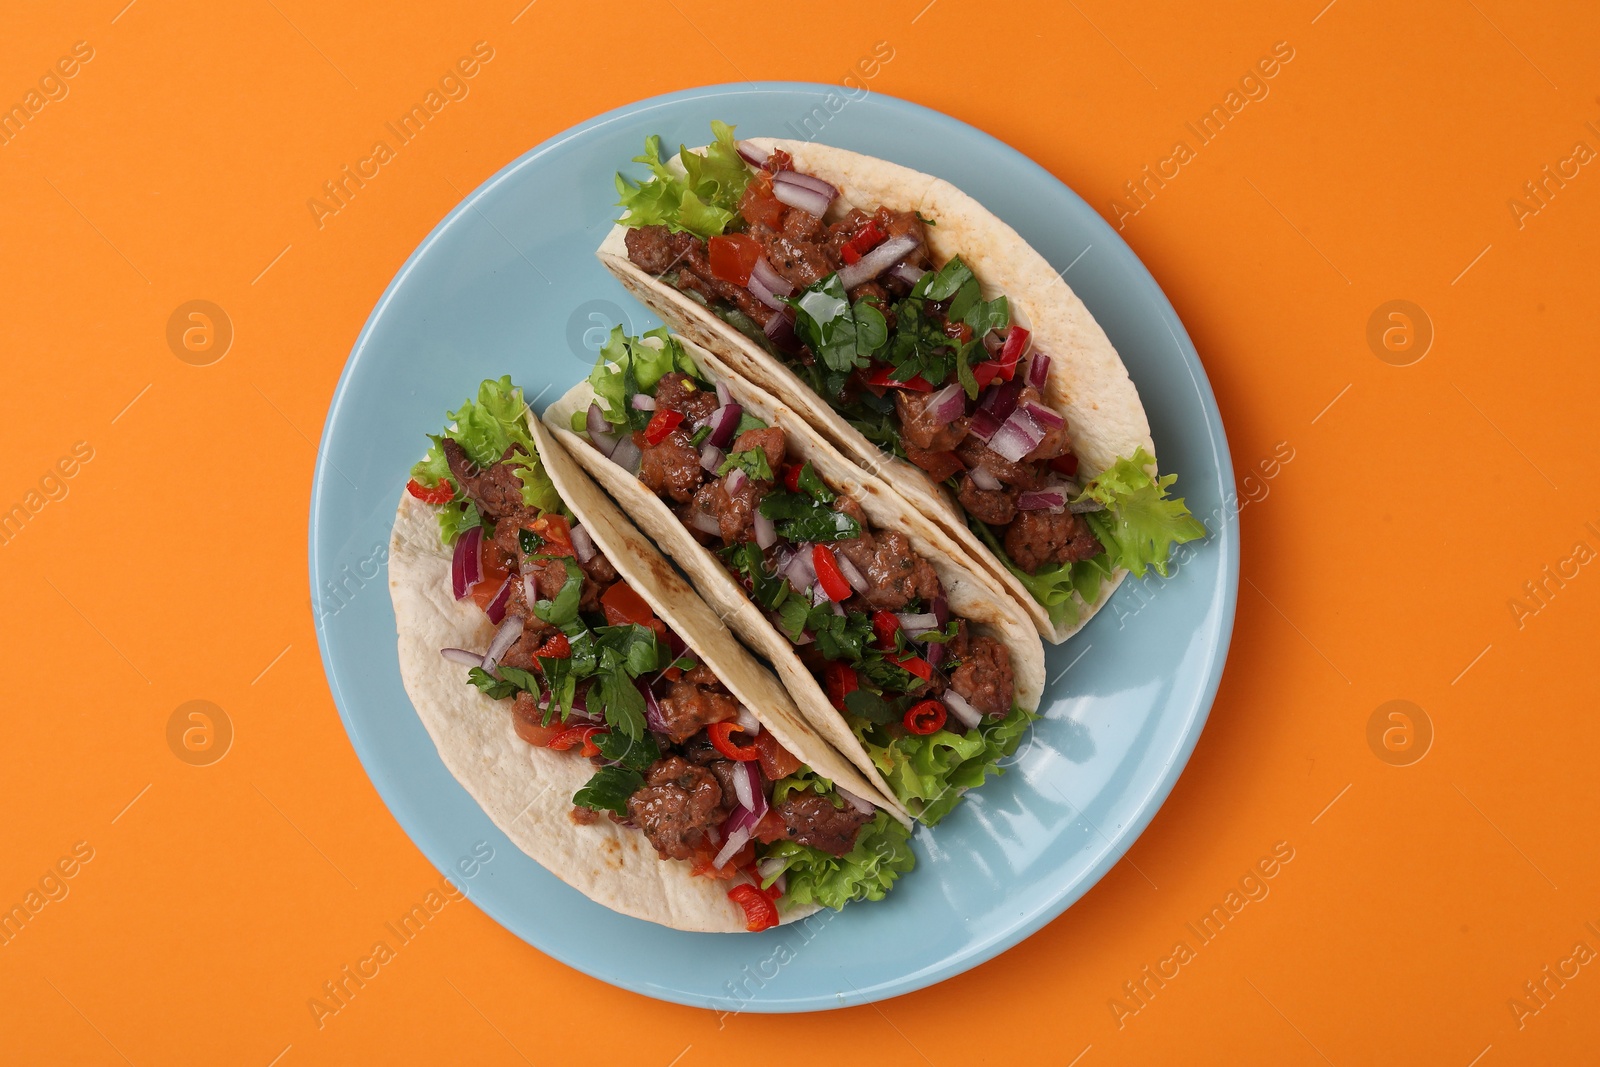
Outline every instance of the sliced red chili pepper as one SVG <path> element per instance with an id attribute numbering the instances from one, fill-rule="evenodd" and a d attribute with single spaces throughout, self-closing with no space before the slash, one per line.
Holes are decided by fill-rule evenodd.
<path id="1" fill-rule="evenodd" d="M 743 883 L 728 891 L 728 897 L 743 909 L 746 917 L 748 932 L 759 932 L 778 925 L 778 912 L 775 902 L 757 886 L 749 883 Z"/>
<path id="2" fill-rule="evenodd" d="M 885 364 L 874 369 L 862 379 L 867 386 L 904 388 L 920 392 L 931 392 L 934 386 L 919 374 L 906 381 L 900 381 L 890 378 L 896 369 L 892 366 Z"/>
<path id="3" fill-rule="evenodd" d="M 572 654 L 571 644 L 566 634 L 558 632 L 542 644 L 534 653 L 536 658 L 569 659 Z"/>
<path id="4" fill-rule="evenodd" d="M 430 488 L 423 485 L 416 479 L 411 479 L 406 486 L 409 493 L 424 503 L 433 504 L 441 504 L 446 503 L 453 499 L 455 494 L 454 487 L 448 479 L 443 479 L 434 487 Z"/>
<path id="5" fill-rule="evenodd" d="M 980 389 L 987 387 L 1000 372 L 1000 364 L 994 361 L 985 361 L 972 368 L 974 377 Z"/>
<path id="6" fill-rule="evenodd" d="M 830 661 L 825 664 L 824 669 L 825 684 L 830 702 L 837 710 L 844 711 L 846 706 L 845 695 L 858 689 L 858 676 L 856 671 L 846 664 Z"/>
<path id="7" fill-rule="evenodd" d="M 871 616 L 872 625 L 877 638 L 878 647 L 887 650 L 893 650 L 896 646 L 895 636 L 900 628 L 899 619 L 895 614 L 886 610 L 879 609 L 874 611 Z"/>
<path id="8" fill-rule="evenodd" d="M 803 464 L 790 464 L 783 469 L 783 478 L 786 488 L 791 492 L 799 492 L 799 481 L 803 468 Z"/>
<path id="9" fill-rule="evenodd" d="M 549 748 L 562 751 L 569 750 L 576 745 L 582 744 L 581 754 L 585 756 L 599 755 L 599 750 L 590 739 L 597 733 L 605 732 L 606 727 L 593 725 L 571 727 L 556 736 L 547 744 Z"/>
<path id="10" fill-rule="evenodd" d="M 1054 470 L 1072 476 L 1077 473 L 1078 465 L 1078 458 L 1073 453 L 1066 453 L 1049 460 L 1049 466 Z"/>
<path id="11" fill-rule="evenodd" d="M 717 279 L 742 286 L 748 285 L 754 266 L 762 254 L 762 247 L 756 239 L 746 234 L 713 235 L 708 242 L 708 255 L 711 272 Z"/>
<path id="12" fill-rule="evenodd" d="M 854 593 L 852 587 L 841 571 L 834 553 L 830 546 L 820 543 L 813 546 L 813 563 L 820 584 L 824 593 L 832 602 L 844 602 Z"/>
<path id="13" fill-rule="evenodd" d="M 943 727 L 947 718 L 947 711 L 943 704 L 936 700 L 930 699 L 919 702 L 908 709 L 903 716 L 903 724 L 908 731 L 920 735 L 932 734 Z"/>
<path id="14" fill-rule="evenodd" d="M 754 743 L 742 746 L 734 744 L 729 735 L 743 730 L 736 720 L 711 724 L 706 727 L 707 734 L 717 751 L 729 759 L 741 762 L 749 762 L 759 759 L 759 751 Z"/>
<path id="15" fill-rule="evenodd" d="M 658 408 L 645 428 L 644 434 L 647 442 L 653 445 L 658 444 L 683 422 L 683 416 L 681 412 L 666 408 Z"/>
<path id="16" fill-rule="evenodd" d="M 886 239 L 886 235 L 877 226 L 875 220 L 868 220 L 841 248 L 841 256 L 846 264 L 854 264 L 866 253 Z"/>
<path id="17" fill-rule="evenodd" d="M 1007 333 L 1004 345 L 997 359 L 1000 366 L 1000 372 L 1003 378 L 1008 381 L 1012 379 L 1021 356 L 1026 347 L 1030 332 L 1019 326 L 1012 326 Z"/>
<path id="18" fill-rule="evenodd" d="M 898 658 L 888 657 L 898 666 L 925 682 L 931 680 L 932 670 L 931 665 L 925 660 L 919 657 L 913 656 Z"/>

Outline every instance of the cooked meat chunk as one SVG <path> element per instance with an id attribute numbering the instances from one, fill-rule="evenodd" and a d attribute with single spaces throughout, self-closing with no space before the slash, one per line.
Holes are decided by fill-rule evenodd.
<path id="1" fill-rule="evenodd" d="M 918 393 L 904 389 L 895 389 L 894 393 L 896 410 L 900 420 L 901 432 L 907 441 L 922 449 L 935 452 L 953 450 L 966 435 L 971 420 L 963 414 L 953 420 L 941 420 L 934 413 L 929 402 L 934 393 Z"/>
<path id="2" fill-rule="evenodd" d="M 442 437 L 441 446 L 451 471 L 460 488 L 470 496 L 481 512 L 494 520 L 523 508 L 522 483 L 515 470 L 507 461 L 523 453 L 519 446 L 514 445 L 508 448 L 499 461 L 484 470 L 477 468 L 460 444 L 451 438 Z"/>
<path id="3" fill-rule="evenodd" d="M 714 687 L 698 685 L 684 678 L 671 685 L 667 696 L 659 700 L 660 711 L 667 728 L 666 733 L 675 744 L 684 741 L 708 725 L 733 719 L 737 714 L 737 701 L 719 686 Z"/>
<path id="4" fill-rule="evenodd" d="M 1014 693 L 1014 676 L 1008 652 L 1001 643 L 987 636 L 979 636 L 972 641 L 970 650 L 965 650 L 962 663 L 951 673 L 950 688 L 963 697 L 976 709 L 985 715 L 1002 717 L 1010 712 Z"/>
<path id="5" fill-rule="evenodd" d="M 1047 460 L 1061 455 L 1070 450 L 1071 444 L 1068 424 L 1064 420 L 1061 426 L 1046 430 L 1038 445 L 1024 458 L 1025 462 Z M 1022 390 L 1018 400 L 1019 406 L 1023 403 L 1030 401 L 1048 409 L 1050 407 L 1036 388 L 1029 385 Z"/>
<path id="6" fill-rule="evenodd" d="M 532 670 L 536 668 L 536 658 L 534 654 L 550 637 L 559 632 L 556 628 L 531 615 L 525 616 L 525 627 L 521 636 L 500 658 L 499 663 L 525 670 Z"/>
<path id="7" fill-rule="evenodd" d="M 766 491 L 761 484 L 749 479 L 733 494 L 728 494 L 723 479 L 705 483 L 696 491 L 690 504 L 680 513 L 685 525 L 693 532 L 709 535 L 709 531 L 699 526 L 699 516 L 705 516 L 716 522 L 719 537 L 727 544 L 738 544 L 753 538 L 752 515 Z"/>
<path id="8" fill-rule="evenodd" d="M 1003 542 L 1006 553 L 1018 567 L 1031 575 L 1047 564 L 1081 561 L 1100 554 L 1104 549 L 1082 516 L 1065 511 L 1058 513 L 1040 510 L 1019 512 L 1015 521 L 1007 528 Z"/>
<path id="9" fill-rule="evenodd" d="M 644 832 L 663 859 L 687 859 L 707 841 L 707 831 L 720 823 L 726 815 L 721 786 L 710 772 L 676 755 L 655 762 L 646 776 L 646 785 L 633 794 L 628 801 L 628 816 Z"/>
<path id="10" fill-rule="evenodd" d="M 627 230 L 625 239 L 629 260 L 647 273 L 658 275 L 677 269 L 690 248 L 696 244 L 697 238 L 691 233 L 684 231 L 674 233 L 664 226 L 646 226 Z"/>
<path id="11" fill-rule="evenodd" d="M 864 528 L 862 538 L 834 542 L 834 549 L 845 556 L 866 577 L 870 590 L 860 595 L 871 608 L 897 611 L 914 599 L 929 601 L 941 592 L 939 580 L 932 566 L 912 549 L 909 539 L 898 531 L 871 533 Z"/>
<path id="12" fill-rule="evenodd" d="M 664 495 L 679 503 L 689 502 L 705 475 L 698 452 L 691 443 L 687 433 L 675 429 L 657 444 L 649 444 L 641 431 L 634 434 L 634 442 L 640 447 L 642 455 L 639 479 L 658 496 Z"/>
<path id="13" fill-rule="evenodd" d="M 658 409 L 665 408 L 681 413 L 687 422 L 701 422 L 719 407 L 716 393 L 700 387 L 689 375 L 673 370 L 662 376 L 656 387 L 655 398 Z"/>
<path id="14" fill-rule="evenodd" d="M 786 455 L 786 439 L 784 430 L 774 427 L 763 429 L 752 429 L 738 435 L 729 450 L 730 454 L 758 449 L 764 453 L 770 467 L 776 476 L 785 461 Z"/>
<path id="15" fill-rule="evenodd" d="M 836 857 L 851 852 L 860 828 L 873 817 L 847 804 L 842 808 L 835 808 L 830 798 L 809 791 L 790 797 L 772 808 L 782 820 L 788 837 L 802 844 L 809 845 Z"/>
<path id="16" fill-rule="evenodd" d="M 980 488 L 969 475 L 961 479 L 961 488 L 956 499 L 970 516 L 993 526 L 1001 526 L 1012 521 L 1016 514 L 1015 499 L 1016 491 L 1007 489 L 987 490 Z"/>
<path id="17" fill-rule="evenodd" d="M 1003 483 L 1025 490 L 1038 489 L 1045 484 L 1045 475 L 1040 465 L 1012 463 L 993 451 L 978 438 L 970 435 L 961 440 L 954 449 L 958 457 L 971 469 L 982 466 Z"/>
<path id="18" fill-rule="evenodd" d="M 792 209 L 785 212 L 781 229 L 773 230 L 764 226 L 753 226 L 750 231 L 762 245 L 768 262 L 778 274 L 799 288 L 804 288 L 837 269 L 842 262 L 836 255 L 831 255 L 826 243 L 828 234 L 820 218 L 798 209 Z"/>
<path id="19" fill-rule="evenodd" d="M 587 577 L 603 589 L 618 579 L 618 573 L 603 553 L 596 551 L 589 561 L 580 564 Z"/>
<path id="20" fill-rule="evenodd" d="M 745 286 L 718 278 L 712 271 L 704 245 L 698 242 L 688 250 L 677 276 L 677 288 L 696 294 L 708 305 L 720 303 L 734 306 L 763 328 L 774 311 L 764 304 Z"/>

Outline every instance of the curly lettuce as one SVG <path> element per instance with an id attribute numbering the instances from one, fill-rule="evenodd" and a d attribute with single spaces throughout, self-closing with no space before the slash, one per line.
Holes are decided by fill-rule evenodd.
<path id="1" fill-rule="evenodd" d="M 526 406 L 521 388 L 514 386 L 509 376 L 485 380 L 480 385 L 476 401 L 469 397 L 458 411 L 447 412 L 448 428 L 438 435 L 430 435 L 430 447 L 424 458 L 412 467 L 411 476 L 424 486 L 432 489 L 451 475 L 441 444 L 445 437 L 456 441 L 475 465 L 485 468 L 499 461 L 509 447 L 519 445 L 523 453 L 510 460 L 522 485 L 522 495 L 525 505 L 544 511 L 561 510 L 562 502 L 537 457 L 527 419 Z M 445 544 L 453 545 L 462 532 L 483 522 L 475 507 L 456 486 L 457 496 L 439 509 L 440 535 Z"/>
<path id="2" fill-rule="evenodd" d="M 640 392 L 651 396 L 662 376 L 675 370 L 698 378 L 698 369 L 684 347 L 662 326 L 637 337 L 628 337 L 620 326 L 614 326 L 588 378 L 603 416 L 614 426 L 630 426 L 641 429 L 652 413 L 638 411 L 632 407 L 632 398 Z M 584 432 L 586 412 L 575 412 L 571 424 L 575 432 Z"/>
<path id="3" fill-rule="evenodd" d="M 618 206 L 627 210 L 620 222 L 630 227 L 664 225 L 675 231 L 687 231 L 706 239 L 722 233 L 733 220 L 751 174 L 739 155 L 733 127 L 715 120 L 711 124 L 714 139 L 702 155 L 680 145 L 679 159 L 684 173 L 678 174 L 662 158 L 662 142 L 658 135 L 647 137 L 644 154 L 633 158 L 633 162 L 646 165 L 653 176 L 639 184 L 618 173 L 615 180 L 619 197 Z"/>
<path id="4" fill-rule="evenodd" d="M 785 901 L 795 905 L 816 904 L 838 910 L 854 900 L 881 900 L 898 876 L 914 869 L 915 857 L 909 843 L 910 831 L 886 812 L 880 810 L 859 832 L 852 850 L 841 858 L 792 840 L 774 843 L 765 858 L 781 858 L 783 865 L 774 864 L 762 883 L 763 888 L 769 887 L 782 872 L 786 877 Z"/>
<path id="5" fill-rule="evenodd" d="M 1036 715 L 1015 704 L 1010 714 L 1000 720 L 988 720 L 964 735 L 941 729 L 930 735 L 905 734 L 884 744 L 877 740 L 871 724 L 862 723 L 854 727 L 868 754 L 895 794 L 917 820 L 931 827 L 956 807 L 964 791 L 980 786 L 989 776 L 1003 773 L 997 763 L 1014 752 Z"/>
<path id="6" fill-rule="evenodd" d="M 969 525 L 1046 610 L 1055 625 L 1075 625 L 1080 613 L 1077 597 L 1090 606 L 1098 600 L 1101 583 L 1120 567 L 1141 578 L 1151 569 L 1166 578 L 1171 547 L 1206 536 L 1206 526 L 1190 513 L 1183 498 L 1168 498 L 1167 491 L 1177 477 L 1175 473 L 1155 478 L 1145 468 L 1154 466 L 1155 460 L 1141 446 L 1131 458 L 1119 458 L 1110 468 L 1090 480 L 1072 502 L 1095 501 L 1106 508 L 1083 516 L 1106 551 L 1090 559 L 1073 563 L 1047 565 L 1030 575 L 1012 561 L 989 525 L 972 518 Z"/>

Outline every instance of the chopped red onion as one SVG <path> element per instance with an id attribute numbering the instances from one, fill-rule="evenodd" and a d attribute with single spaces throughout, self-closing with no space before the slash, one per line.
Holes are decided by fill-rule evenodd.
<path id="1" fill-rule="evenodd" d="M 780 181 L 775 179 L 773 183 L 773 194 L 780 202 L 820 218 L 824 216 L 831 202 L 831 198 L 801 185 Z M 779 177 L 793 172 L 784 171 Z"/>
<path id="2" fill-rule="evenodd" d="M 785 353 L 795 353 L 799 351 L 800 344 L 794 330 L 794 323 L 790 312 L 785 309 L 769 317 L 767 324 L 763 327 L 763 332 L 776 348 Z"/>
<path id="3" fill-rule="evenodd" d="M 953 689 L 947 689 L 943 696 L 943 700 L 948 711 L 960 721 L 969 729 L 973 729 L 979 726 L 982 720 L 982 714 L 957 692 Z"/>
<path id="4" fill-rule="evenodd" d="M 1032 420 L 1024 409 L 1016 409 L 988 442 L 990 448 L 1002 457 L 1013 463 L 1021 462 L 1042 440 L 1044 433 Z"/>
<path id="5" fill-rule="evenodd" d="M 774 521 L 764 515 L 757 509 L 752 516 L 752 522 L 756 543 L 764 551 L 772 547 L 777 542 L 777 534 Z"/>
<path id="6" fill-rule="evenodd" d="M 841 552 L 835 552 L 835 560 L 842 575 L 857 593 L 866 594 L 870 592 L 872 587 L 868 581 L 848 558 Z"/>
<path id="7" fill-rule="evenodd" d="M 641 392 L 634 395 L 630 402 L 633 409 L 644 411 L 652 411 L 656 409 L 657 405 L 655 398 L 647 394 Z"/>
<path id="8" fill-rule="evenodd" d="M 896 617 L 909 638 L 914 639 L 929 631 L 937 628 L 939 624 L 935 614 L 930 613 L 898 613 Z"/>
<path id="9" fill-rule="evenodd" d="M 993 383 L 979 401 L 979 409 L 990 412 L 1003 422 L 1014 410 L 1025 384 L 1019 380 L 1013 379 L 1008 381 Z"/>
<path id="10" fill-rule="evenodd" d="M 1027 378 L 1028 383 L 1042 392 L 1048 379 L 1048 374 L 1051 361 L 1051 357 L 1045 353 L 1036 351 L 1031 360 L 1028 371 Z"/>
<path id="11" fill-rule="evenodd" d="M 720 449 L 706 442 L 700 450 L 700 464 L 704 470 L 709 472 L 714 471 L 719 467 L 725 458 L 725 453 Z"/>
<path id="12" fill-rule="evenodd" d="M 483 666 L 486 671 L 492 671 L 501 656 L 516 642 L 523 632 L 525 621 L 522 616 L 508 616 L 500 625 L 491 641 L 483 659 Z"/>
<path id="13" fill-rule="evenodd" d="M 930 608 L 935 617 L 937 625 L 943 627 L 948 620 L 948 600 L 941 592 L 933 598 Z"/>
<path id="14" fill-rule="evenodd" d="M 452 585 L 455 599 L 462 600 L 468 596 L 472 587 L 482 580 L 481 549 L 483 531 L 481 526 L 474 526 L 460 535 L 454 548 L 452 563 Z"/>
<path id="15" fill-rule="evenodd" d="M 799 186 L 810 190 L 827 198 L 830 202 L 838 196 L 838 191 L 836 187 L 822 179 L 812 175 L 793 170 L 784 170 L 774 175 L 774 182 Z"/>
<path id="16" fill-rule="evenodd" d="M 821 583 L 817 582 L 813 587 L 811 595 L 811 600 L 812 606 L 818 606 L 824 603 L 833 603 Z"/>
<path id="17" fill-rule="evenodd" d="M 714 411 L 709 421 L 713 431 L 707 439 L 707 443 L 719 448 L 726 449 L 732 442 L 742 415 L 742 407 L 738 403 L 730 401 Z"/>
<path id="18" fill-rule="evenodd" d="M 750 788 L 752 804 L 745 805 L 751 809 L 751 830 L 768 811 L 767 798 L 763 790 L 758 761 L 744 761 L 739 763 L 735 770 L 742 770 Z"/>
<path id="19" fill-rule="evenodd" d="M 947 653 L 947 642 L 930 642 L 926 644 L 923 657 L 930 667 L 935 670 L 939 669 Z"/>
<path id="20" fill-rule="evenodd" d="M 872 803 L 864 798 L 850 792 L 842 787 L 835 784 L 834 788 L 836 792 L 852 806 L 864 814 L 874 814 L 876 809 Z"/>
<path id="21" fill-rule="evenodd" d="M 536 578 L 536 572 L 530 569 L 522 578 L 526 604 L 536 604 L 539 599 Z"/>
<path id="22" fill-rule="evenodd" d="M 796 592 L 805 592 L 816 580 L 816 576 L 810 546 L 802 544 L 782 569 L 784 574 Z"/>
<path id="23" fill-rule="evenodd" d="M 754 809 L 756 805 L 752 789 L 747 776 L 737 768 L 731 776 L 738 804 L 744 808 Z"/>
<path id="24" fill-rule="evenodd" d="M 586 429 L 590 440 L 601 452 L 609 457 L 615 450 L 619 437 L 611 433 L 613 427 L 604 417 L 597 403 L 592 402 L 589 406 L 586 417 Z"/>
<path id="25" fill-rule="evenodd" d="M 734 467 L 726 474 L 724 488 L 730 497 L 739 493 L 747 484 L 750 480 L 748 475 L 742 468 Z"/>
<path id="26" fill-rule="evenodd" d="M 1066 504 L 1066 495 L 1057 489 L 1048 488 L 1043 490 L 1020 493 L 1016 500 L 1016 508 L 1022 511 L 1059 509 Z"/>
<path id="27" fill-rule="evenodd" d="M 1032 400 L 1024 402 L 1023 406 L 1034 423 L 1046 431 L 1058 429 L 1065 425 L 1065 419 L 1058 413 Z"/>
<path id="28" fill-rule="evenodd" d="M 452 662 L 471 667 L 481 667 L 483 663 L 483 655 L 459 648 L 444 648 L 439 651 L 443 658 Z"/>
<path id="29" fill-rule="evenodd" d="M 781 298 L 793 292 L 794 286 L 775 271 L 763 256 L 758 257 L 753 267 L 747 287 L 763 304 L 774 309 L 783 309 L 787 307 Z"/>
<path id="30" fill-rule="evenodd" d="M 918 243 L 916 238 L 909 235 L 902 235 L 887 240 L 861 257 L 856 263 L 843 266 L 838 272 L 839 283 L 848 290 L 877 277 L 916 248 Z"/>
<path id="31" fill-rule="evenodd" d="M 587 564 L 594 558 L 598 550 L 589 532 L 580 523 L 572 526 L 569 532 L 574 551 L 580 564 Z"/>
<path id="32" fill-rule="evenodd" d="M 652 732 L 669 733 L 669 729 L 653 691 L 648 685 L 640 685 L 645 702 L 645 710 L 647 725 Z"/>
<path id="33" fill-rule="evenodd" d="M 769 151 L 746 140 L 741 140 L 736 142 L 738 154 L 750 165 L 758 168 L 763 167 L 770 155 Z"/>
<path id="34" fill-rule="evenodd" d="M 1006 340 L 995 331 L 991 330 L 982 339 L 983 346 L 990 357 L 998 357 L 1003 349 Z"/>
<path id="35" fill-rule="evenodd" d="M 503 620 L 511 594 L 513 579 L 508 576 L 502 583 L 484 610 L 491 623 L 499 624 Z"/>
<path id="36" fill-rule="evenodd" d="M 752 737 L 760 734 L 762 727 L 760 720 L 746 706 L 739 704 L 737 711 L 737 720 L 742 731 Z"/>
<path id="37" fill-rule="evenodd" d="M 996 476 L 986 468 L 980 465 L 972 468 L 969 472 L 969 476 L 979 489 L 990 491 L 997 491 L 1002 489 L 1002 484 Z"/>
<path id="38" fill-rule="evenodd" d="M 725 866 L 744 846 L 749 841 L 751 834 L 751 829 L 739 829 L 729 833 L 728 838 L 713 860 L 713 867 L 719 868 Z"/>
<path id="39" fill-rule="evenodd" d="M 965 413 L 965 393 L 959 382 L 952 381 L 930 397 L 923 409 L 928 412 L 942 424 L 950 424 Z"/>
<path id="40" fill-rule="evenodd" d="M 725 382 L 719 380 L 714 383 L 714 387 L 718 402 L 719 407 L 724 406 L 732 402 L 732 396 Z"/>
<path id="41" fill-rule="evenodd" d="M 631 473 L 637 473 L 642 456 L 642 451 L 630 435 L 620 439 L 609 458 L 615 463 Z"/>
<path id="42" fill-rule="evenodd" d="M 701 510 L 696 509 L 690 514 L 689 526 L 705 534 L 720 536 L 720 524 L 717 517 Z"/>
<path id="43" fill-rule="evenodd" d="M 925 269 L 913 266 L 908 263 L 901 263 L 893 267 L 890 273 L 908 285 L 915 286 L 927 272 Z"/>

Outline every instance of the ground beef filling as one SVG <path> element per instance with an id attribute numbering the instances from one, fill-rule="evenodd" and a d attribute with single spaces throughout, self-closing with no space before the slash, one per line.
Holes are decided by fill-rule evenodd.
<path id="1" fill-rule="evenodd" d="M 970 418 L 964 415 L 951 421 L 939 420 L 926 410 L 932 394 L 894 388 L 896 412 L 906 457 L 938 481 L 957 478 L 957 499 L 969 515 L 995 528 L 1014 564 L 1031 575 L 1046 565 L 1069 563 L 1096 555 L 1102 550 L 1083 522 L 1018 522 L 1017 492 L 1041 488 L 1052 480 L 1048 461 L 1070 453 L 1070 434 L 1067 425 L 1047 431 L 1037 447 L 1018 463 L 1007 461 L 969 433 Z M 915 236 L 918 245 L 906 258 L 913 265 L 931 267 L 924 224 L 915 212 L 896 212 L 880 206 L 873 214 L 854 208 L 831 224 L 802 210 L 782 204 L 771 196 L 770 178 L 765 172 L 754 175 L 739 208 L 744 231 L 757 240 L 774 271 L 798 288 L 805 288 L 844 266 L 844 245 L 870 221 L 890 239 L 903 235 Z M 673 232 L 661 225 L 628 229 L 625 240 L 630 261 L 649 274 L 670 277 L 679 289 L 693 294 L 711 308 L 734 307 L 763 328 L 776 312 L 760 303 L 746 287 L 713 276 L 704 240 L 688 232 Z M 850 290 L 852 300 L 870 299 L 889 313 L 892 289 L 902 295 L 908 290 L 903 282 L 888 275 Z M 996 477 L 1005 487 L 995 491 L 977 486 L 966 472 L 980 467 Z M 645 480 L 656 490 L 667 474 L 658 464 Z M 773 171 L 793 168 L 787 156 L 775 157 L 767 165 Z M 1029 385 L 1018 402 L 1043 401 L 1038 391 Z M 802 345 L 795 358 L 808 365 L 814 356 Z M 1070 525 L 1073 536 L 1058 536 Z M 689 498 L 671 493 L 679 504 Z"/>

